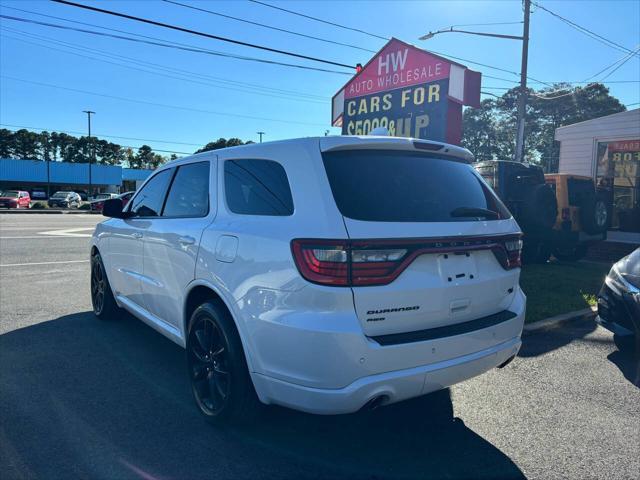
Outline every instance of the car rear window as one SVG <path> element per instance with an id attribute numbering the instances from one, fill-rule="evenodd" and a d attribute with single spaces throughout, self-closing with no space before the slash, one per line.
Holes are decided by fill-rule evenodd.
<path id="1" fill-rule="evenodd" d="M 496 218 L 510 218 L 510 213 L 480 179 L 479 174 L 468 164 L 430 154 L 395 151 L 361 150 L 348 150 L 323 153 L 323 160 L 336 204 L 343 216 L 357 220 L 392 222 L 447 222 L 495 219 L 481 216 L 475 213 L 464 216 L 459 215 L 461 210 L 485 209 L 497 212 Z"/>

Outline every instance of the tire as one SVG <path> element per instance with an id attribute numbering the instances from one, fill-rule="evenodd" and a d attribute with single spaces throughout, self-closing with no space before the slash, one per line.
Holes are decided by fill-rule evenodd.
<path id="1" fill-rule="evenodd" d="M 90 287 L 92 304 L 94 313 L 99 319 L 104 320 L 110 319 L 115 317 L 119 310 L 114 298 L 101 257 L 99 253 L 95 253 L 91 258 L 91 268 Z"/>
<path id="2" fill-rule="evenodd" d="M 572 246 L 566 247 L 558 247 L 554 248 L 553 252 L 553 256 L 560 261 L 573 262 L 580 260 L 586 255 L 587 251 L 586 245 L 582 244 L 577 244 Z"/>
<path id="3" fill-rule="evenodd" d="M 519 222 L 521 221 L 524 229 L 530 231 L 540 232 L 548 230 L 552 228 L 556 221 L 557 213 L 557 202 L 554 191 L 547 184 L 540 184 L 529 187 L 524 193 Z"/>
<path id="4" fill-rule="evenodd" d="M 228 311 L 217 302 L 207 301 L 196 308 L 190 318 L 186 345 L 187 363 L 189 377 L 195 402 L 200 411 L 211 424 L 224 425 L 244 423 L 254 418 L 259 411 L 260 405 L 249 373 L 240 338 L 234 323 Z"/>
<path id="5" fill-rule="evenodd" d="M 580 217 L 582 228 L 586 233 L 594 235 L 606 232 L 609 227 L 611 214 L 606 197 L 601 193 L 595 193 L 583 199 L 580 206 Z"/>

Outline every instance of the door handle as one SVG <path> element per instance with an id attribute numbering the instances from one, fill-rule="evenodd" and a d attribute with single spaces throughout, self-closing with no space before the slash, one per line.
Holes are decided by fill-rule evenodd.
<path id="1" fill-rule="evenodd" d="M 130 235 L 133 238 L 137 239 L 141 239 L 143 237 L 142 233 L 136 232 L 135 232 Z"/>
<path id="2" fill-rule="evenodd" d="M 180 238 L 179 236 L 178 242 L 183 245 L 191 245 L 195 243 L 195 238 L 194 238 L 190 236 L 181 236 Z"/>

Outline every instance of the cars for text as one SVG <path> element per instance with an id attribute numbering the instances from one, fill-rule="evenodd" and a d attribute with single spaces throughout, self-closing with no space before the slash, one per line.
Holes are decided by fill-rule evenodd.
<path id="1" fill-rule="evenodd" d="M 510 362 L 520 350 L 526 300 L 519 286 L 521 242 L 520 227 L 471 165 L 472 153 L 459 147 L 405 138 L 336 136 L 265 143 L 206 152 L 169 163 L 153 173 L 123 210 L 120 199 L 106 200 L 103 213 L 112 218 L 96 226 L 91 245 L 91 290 L 94 313 L 100 318 L 113 318 L 121 306 L 187 350 L 187 370 L 198 409 L 215 424 L 248 419 L 262 402 L 319 414 L 346 413 L 396 402 L 444 388 Z"/>
<path id="2" fill-rule="evenodd" d="M 31 204 L 31 199 L 29 193 L 25 191 L 13 190 L 7 190 L 3 191 L 0 191 L 0 208 L 14 208 L 18 209 L 23 208 L 30 208 Z"/>

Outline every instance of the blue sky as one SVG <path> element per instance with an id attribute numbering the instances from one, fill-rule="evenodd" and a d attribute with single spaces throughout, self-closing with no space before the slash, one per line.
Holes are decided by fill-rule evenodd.
<path id="1" fill-rule="evenodd" d="M 0 46 L 0 123 L 74 132 L 86 131 L 85 109 L 96 110 L 92 125 L 94 134 L 115 136 L 109 140 L 138 148 L 144 142 L 156 149 L 190 152 L 206 142 L 225 136 L 257 141 L 256 131 L 265 131 L 265 141 L 340 132 L 330 126 L 330 98 L 350 77 L 346 75 L 310 71 L 177 50 L 0 19 L 2 31 Z M 519 72 L 521 42 L 448 33 L 423 42 L 416 40 L 424 33 L 453 25 L 521 21 L 523 12 L 520 1 L 333 2 L 307 1 L 270 2 L 276 5 L 385 36 L 394 36 L 423 48 Z M 374 54 L 359 49 L 326 43 L 274 31 L 155 0 L 102 2 L 77 0 L 84 3 L 220 35 L 347 64 L 364 63 Z M 536 7 L 531 16 L 529 76 L 548 82 L 585 80 L 625 55 L 581 33 Z M 330 69 L 334 67 L 225 43 L 45 1 L 0 1 L 1 14 L 60 24 L 73 24 L 11 9 L 12 7 L 228 53 Z M 640 2 L 636 1 L 540 1 L 541 5 L 631 50 L 640 46 Z M 386 42 L 380 39 L 298 17 L 247 1 L 206 1 L 178 0 L 201 8 L 376 51 Z M 635 83 L 608 83 L 612 93 L 625 104 L 640 103 L 640 60 L 636 55 L 605 81 L 635 80 Z M 469 67 L 512 82 L 483 77 L 483 89 L 498 94 L 517 84 L 518 76 L 461 61 Z M 521 35 L 522 24 L 463 27 L 472 30 Z M 85 93 L 78 90 L 148 102 L 138 103 Z M 146 141 L 120 138 L 116 136 L 154 140 Z M 41 84 L 57 85 L 70 90 L 49 87 Z M 133 61 L 150 62 L 157 65 L 142 65 Z M 99 29 L 75 24 L 78 28 Z M 130 57 L 105 57 L 104 54 Z M 40 83 L 25 83 L 14 78 Z"/>

